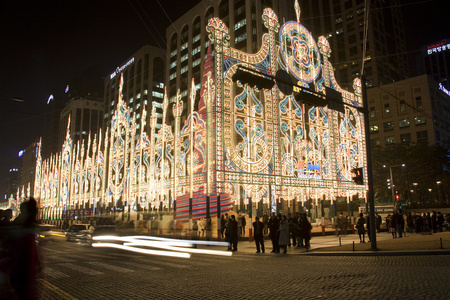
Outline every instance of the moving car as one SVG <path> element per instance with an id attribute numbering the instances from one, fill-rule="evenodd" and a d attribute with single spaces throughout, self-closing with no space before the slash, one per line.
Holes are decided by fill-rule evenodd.
<path id="1" fill-rule="evenodd" d="M 94 227 L 89 224 L 77 224 L 70 226 L 70 228 L 65 232 L 66 240 L 69 241 L 83 241 L 86 239 L 86 235 L 94 230 Z"/>

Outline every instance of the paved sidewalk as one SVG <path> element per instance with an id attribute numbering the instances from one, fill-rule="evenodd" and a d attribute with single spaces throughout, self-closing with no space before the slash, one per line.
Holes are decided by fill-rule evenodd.
<path id="1" fill-rule="evenodd" d="M 360 243 L 359 238 L 357 234 L 349 234 L 339 238 L 334 235 L 317 236 L 313 236 L 311 242 L 311 248 L 307 250 L 301 247 L 288 247 L 288 255 L 415 255 L 450 254 L 450 231 L 431 234 L 406 234 L 406 237 L 393 239 L 390 233 L 384 232 L 377 234 L 377 251 L 372 251 L 370 242 L 366 239 L 366 243 Z M 239 241 L 237 254 L 270 255 L 283 255 L 270 253 L 272 249 L 271 239 L 265 238 L 265 254 L 256 254 L 256 247 L 254 242 L 249 242 L 247 237 L 247 239 Z M 226 247 L 206 246 L 200 246 L 216 250 L 226 250 Z"/>

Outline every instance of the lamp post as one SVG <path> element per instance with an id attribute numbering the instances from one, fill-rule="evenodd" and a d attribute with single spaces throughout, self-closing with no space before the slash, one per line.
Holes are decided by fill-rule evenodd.
<path id="1" fill-rule="evenodd" d="M 389 167 L 390 173 L 390 178 L 391 190 L 393 202 L 394 210 L 397 206 L 397 202 L 395 198 L 394 184 L 393 177 L 392 168 L 402 166 L 400 167 L 404 167 L 407 165 L 403 164 L 400 164 L 396 165 L 383 165 L 384 168 Z"/>

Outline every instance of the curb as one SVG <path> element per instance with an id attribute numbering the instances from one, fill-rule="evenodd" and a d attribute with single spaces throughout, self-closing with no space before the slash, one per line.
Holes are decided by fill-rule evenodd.
<path id="1" fill-rule="evenodd" d="M 414 250 L 408 251 L 402 250 L 404 251 L 370 251 L 348 252 L 316 252 L 312 251 L 302 253 L 298 253 L 302 255 L 321 256 L 408 256 L 431 255 L 450 255 L 450 250 L 426 250 L 420 251 Z"/>

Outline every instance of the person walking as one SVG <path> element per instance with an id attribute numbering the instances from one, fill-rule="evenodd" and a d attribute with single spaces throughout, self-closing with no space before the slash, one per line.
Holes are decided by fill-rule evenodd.
<path id="1" fill-rule="evenodd" d="M 231 215 L 231 217 L 228 228 L 229 228 L 230 234 L 230 246 L 232 247 L 232 251 L 237 251 L 238 237 L 238 223 L 237 223 L 235 215 Z"/>
<path id="2" fill-rule="evenodd" d="M 242 214 L 241 218 L 240 216 L 241 222 L 240 221 L 241 225 L 241 236 L 245 236 L 245 232 L 246 220 L 246 215 L 244 214 Z"/>
<path id="3" fill-rule="evenodd" d="M 281 217 L 281 221 L 279 227 L 279 241 L 278 243 L 280 248 L 283 248 L 283 254 L 286 254 L 287 252 L 287 247 L 289 243 L 289 223 L 285 214 Z"/>
<path id="4" fill-rule="evenodd" d="M 264 238 L 264 225 L 260 220 L 259 222 L 259 217 L 256 216 L 255 218 L 255 222 L 253 222 L 254 236 L 255 243 L 256 247 L 256 253 L 261 253 L 259 252 L 265 253 Z"/>
<path id="5" fill-rule="evenodd" d="M 365 219 L 362 212 L 361 214 L 360 212 L 358 220 L 356 225 L 358 233 L 360 239 L 360 243 L 365 243 L 365 226 L 364 228 L 365 223 Z"/>

